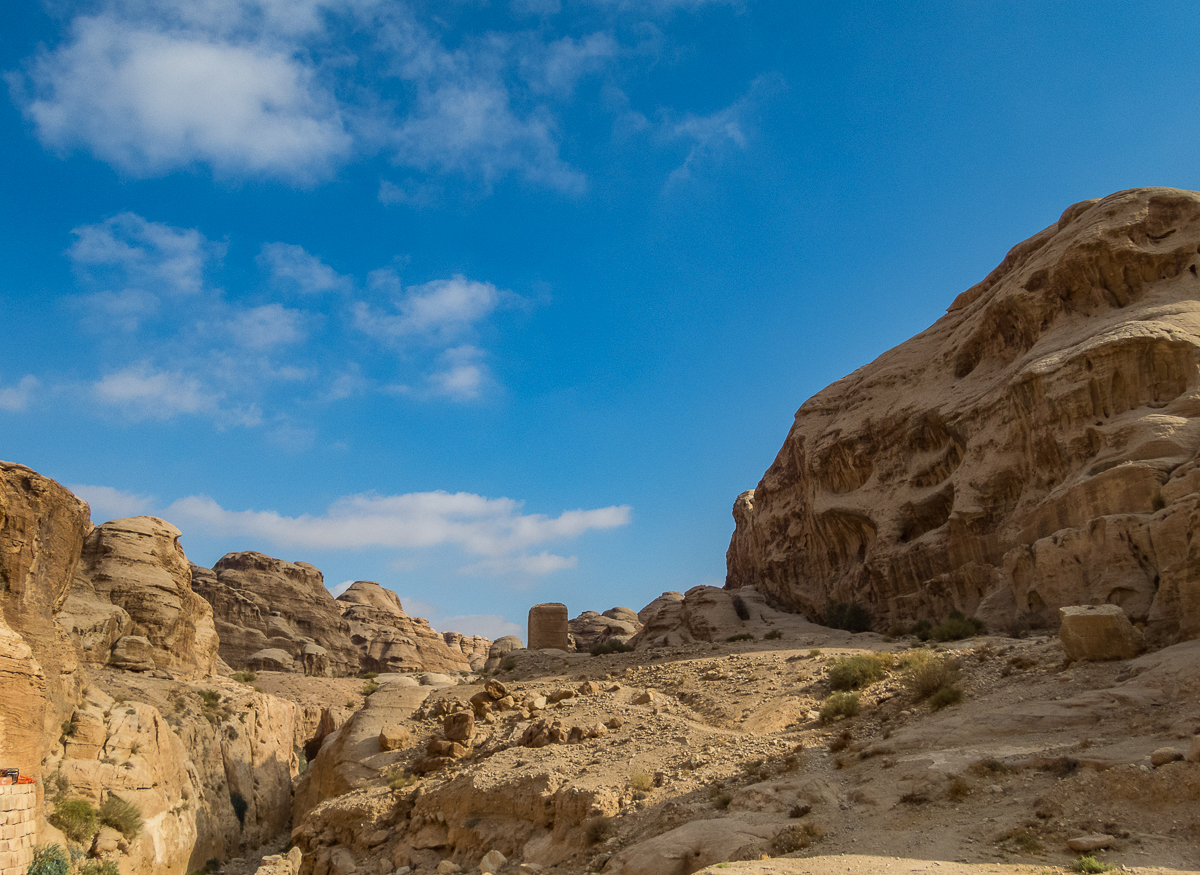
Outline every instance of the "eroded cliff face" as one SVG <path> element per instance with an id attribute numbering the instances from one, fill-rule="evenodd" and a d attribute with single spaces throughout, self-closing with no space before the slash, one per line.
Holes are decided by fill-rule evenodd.
<path id="1" fill-rule="evenodd" d="M 6 765 L 17 765 L 23 772 L 37 776 L 58 727 L 75 700 L 80 685 L 75 644 L 53 617 L 65 601 L 83 541 L 90 528 L 89 507 L 63 486 L 21 465 L 0 461 L 0 691 L 4 692 L 5 706 L 0 712 L 0 756 Z"/>
<path id="2" fill-rule="evenodd" d="M 773 604 L 817 618 L 829 601 L 859 602 L 873 609 L 878 627 L 963 610 L 1001 628 L 1018 616 L 1054 626 L 1060 605 L 1118 603 L 1158 644 L 1200 636 L 1200 539 L 1192 543 L 1200 497 L 1200 194 L 1170 189 L 1138 189 L 1074 205 L 1053 225 L 1015 247 L 987 278 L 961 295 L 935 325 L 812 397 L 800 408 L 782 449 L 756 488 L 739 496 L 733 510 L 736 526 L 727 554 L 727 589 L 755 585 Z"/>
<path id="3" fill-rule="evenodd" d="M 218 641 L 210 604 L 192 591 L 190 565 L 179 543 L 180 531 L 169 523 L 150 516 L 111 521 L 96 527 L 86 538 L 66 602 L 58 619 L 80 641 L 84 660 L 100 664 L 129 660 L 124 667 L 163 671 L 180 679 L 190 680 L 211 675 L 217 657 Z M 146 645 L 130 647 L 126 635 L 145 640 Z"/>
<path id="4" fill-rule="evenodd" d="M 194 590 L 211 604 L 220 641 L 220 657 L 234 669 L 294 670 L 321 676 L 349 676 L 361 671 L 358 649 L 350 642 L 350 625 L 341 615 L 339 607 L 324 585 L 322 573 L 308 562 L 291 563 L 253 551 L 227 554 L 210 570 L 192 565 Z"/>
<path id="5" fill-rule="evenodd" d="M 350 627 L 350 641 L 360 650 L 362 670 L 380 673 L 428 671 L 445 672 L 470 671 L 472 667 L 469 657 L 461 647 L 450 647 L 444 636 L 434 631 L 425 618 L 413 617 L 405 613 L 397 594 L 371 581 L 356 581 L 336 599 L 336 604 Z"/>

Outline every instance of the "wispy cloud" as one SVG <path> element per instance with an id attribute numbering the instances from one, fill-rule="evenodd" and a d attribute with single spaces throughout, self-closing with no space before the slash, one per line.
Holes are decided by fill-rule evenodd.
<path id="1" fill-rule="evenodd" d="M 134 290 L 145 295 L 191 296 L 201 293 L 205 287 L 204 274 L 207 267 L 224 256 L 225 245 L 208 241 L 197 229 L 182 229 L 151 221 L 133 213 L 125 212 L 94 224 L 80 226 L 71 231 L 75 239 L 67 252 L 76 269 L 98 284 L 115 283 L 123 294 Z"/>
<path id="2" fill-rule="evenodd" d="M 460 274 L 449 279 L 432 281 L 408 288 L 406 293 L 395 302 L 395 314 L 384 313 L 360 302 L 354 308 L 356 326 L 367 334 L 383 339 L 420 338 L 433 343 L 449 342 L 492 313 L 504 299 L 517 299 L 514 294 L 501 292 L 494 284 L 470 280 Z"/>
<path id="3" fill-rule="evenodd" d="M 447 350 L 442 354 L 440 362 L 441 367 L 428 377 L 432 394 L 458 401 L 466 401 L 473 400 L 481 396 L 487 388 L 494 385 L 491 374 L 483 360 L 483 352 L 472 345 L 465 345 Z"/>
<path id="4" fill-rule="evenodd" d="M 304 323 L 306 315 L 298 310 L 286 308 L 279 304 L 269 304 L 236 312 L 225 324 L 228 332 L 237 344 L 245 348 L 259 350 L 299 343 L 305 339 Z"/>
<path id="5" fill-rule="evenodd" d="M 744 150 L 748 147 L 748 118 L 768 95 L 782 87 L 782 78 L 775 75 L 761 76 L 753 82 L 746 94 L 729 106 L 707 115 L 684 114 L 678 117 L 669 112 L 663 126 L 663 133 L 667 140 L 683 140 L 691 145 L 683 162 L 669 175 L 668 184 L 689 180 L 700 165 L 716 163 L 731 149 Z"/>
<path id="6" fill-rule="evenodd" d="M 524 556 L 529 570 L 543 568 L 543 573 L 563 567 L 560 557 L 525 556 L 530 549 L 549 543 L 572 540 L 592 530 L 602 530 L 628 525 L 632 513 L 628 506 L 565 511 L 556 516 L 522 513 L 522 502 L 506 498 L 489 498 L 469 493 L 451 493 L 438 491 L 388 496 L 369 494 L 348 496 L 335 502 L 321 515 L 286 516 L 273 511 L 229 511 L 207 496 L 193 496 L 174 501 L 163 513 L 175 523 L 210 535 L 232 535 L 260 539 L 276 547 L 290 548 L 359 550 L 368 548 L 425 549 L 453 545 L 470 554 L 513 563 L 514 569 Z"/>
<path id="7" fill-rule="evenodd" d="M 132 493 L 101 485 L 69 484 L 66 487 L 89 504 L 93 522 L 98 523 L 111 520 L 150 514 L 155 507 L 155 497 Z"/>
<path id="8" fill-rule="evenodd" d="M 294 289 L 305 295 L 348 291 L 354 286 L 350 278 L 339 274 L 317 257 L 309 253 L 301 246 L 277 242 L 264 244 L 261 249 L 257 260 L 259 265 L 267 271 L 273 283 Z"/>
<path id="9" fill-rule="evenodd" d="M 32 375 L 26 375 L 14 386 L 6 387 L 0 384 L 0 411 L 13 412 L 21 412 L 29 408 L 35 393 L 41 385 L 39 380 Z"/>
<path id="10" fill-rule="evenodd" d="M 205 388 L 201 380 L 188 374 L 159 370 L 148 363 L 142 362 L 111 373 L 93 384 L 94 397 L 102 403 L 118 408 L 129 418 L 135 421 L 146 420 L 166 420 L 180 414 L 213 414 L 219 409 L 219 396 Z"/>

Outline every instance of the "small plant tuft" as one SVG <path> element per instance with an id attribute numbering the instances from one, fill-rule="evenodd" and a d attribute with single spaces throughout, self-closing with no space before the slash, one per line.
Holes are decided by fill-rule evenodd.
<path id="1" fill-rule="evenodd" d="M 631 773 L 628 780 L 629 787 L 635 791 L 640 792 L 647 792 L 653 788 L 653 779 L 647 772 L 639 770 Z"/>
<path id="2" fill-rule="evenodd" d="M 120 875 L 120 870 L 118 865 L 115 861 L 109 860 L 89 860 L 81 865 L 78 871 L 80 875 Z"/>
<path id="3" fill-rule="evenodd" d="M 844 691 L 861 689 L 883 678 L 889 670 L 892 660 L 891 654 L 845 656 L 832 662 L 829 668 L 829 681 L 831 689 Z"/>
<path id="4" fill-rule="evenodd" d="M 732 794 L 723 788 L 719 787 L 712 787 L 709 792 L 709 799 L 718 810 L 726 810 L 732 800 Z"/>
<path id="5" fill-rule="evenodd" d="M 1084 873 L 1104 873 L 1114 868 L 1113 864 L 1108 864 L 1098 860 L 1094 856 L 1086 855 L 1082 855 L 1075 863 L 1072 868 L 1075 872 Z"/>
<path id="6" fill-rule="evenodd" d="M 739 633 L 741 634 L 732 635 L 726 638 L 726 642 L 730 643 L 742 641 L 751 641 L 756 640 L 755 636 L 750 633 Z"/>
<path id="7" fill-rule="evenodd" d="M 101 823 L 122 833 L 126 838 L 131 839 L 139 834 L 143 826 L 143 819 L 140 809 L 137 805 L 114 794 L 110 794 L 102 804 L 99 810 L 99 818 Z"/>
<path id="8" fill-rule="evenodd" d="M 593 845 L 604 841 L 616 834 L 616 826 L 612 817 L 604 816 L 598 816 L 587 819 L 584 824 L 585 833 L 588 843 Z"/>
<path id="9" fill-rule="evenodd" d="M 61 732 L 64 739 L 74 737 L 78 730 L 78 724 L 73 718 L 64 721 L 61 725 Z"/>
<path id="10" fill-rule="evenodd" d="M 218 691 L 208 689 L 198 690 L 197 693 L 203 702 L 204 705 L 207 709 L 214 710 L 218 707 L 222 699 L 222 695 Z"/>
<path id="11" fill-rule="evenodd" d="M 780 640 L 783 636 L 783 632 L 779 629 L 773 629 L 763 635 L 763 640 Z"/>
<path id="12" fill-rule="evenodd" d="M 361 693 L 365 697 L 369 696 L 376 692 L 381 686 L 373 680 L 367 680 L 364 684 Z"/>
<path id="13" fill-rule="evenodd" d="M 54 813 L 48 818 L 49 823 L 57 828 L 71 841 L 82 844 L 91 840 L 98 828 L 97 814 L 91 803 L 86 800 L 77 798 L 64 800 L 56 804 Z"/>
<path id="14" fill-rule="evenodd" d="M 250 684 L 257 680 L 257 674 L 253 671 L 238 671 L 233 673 L 232 679 L 239 683 Z"/>
<path id="15" fill-rule="evenodd" d="M 66 852 L 59 844 L 42 844 L 34 847 L 32 861 L 27 871 L 27 875 L 68 875 L 70 868 L 69 858 Z"/>
<path id="16" fill-rule="evenodd" d="M 821 723 L 830 723 L 843 718 L 848 719 L 858 715 L 861 707 L 859 695 L 849 692 L 839 692 L 831 695 L 822 705 L 819 712 L 819 718 Z"/>

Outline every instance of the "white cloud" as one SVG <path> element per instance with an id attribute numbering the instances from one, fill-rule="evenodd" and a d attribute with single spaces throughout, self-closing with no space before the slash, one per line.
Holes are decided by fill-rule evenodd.
<path id="1" fill-rule="evenodd" d="M 222 259 L 225 249 L 224 245 L 211 243 L 197 229 L 184 229 L 150 221 L 127 211 L 92 225 L 83 225 L 72 230 L 75 239 L 67 253 L 77 270 L 100 284 L 115 279 L 122 289 L 109 292 L 110 298 L 105 303 L 116 311 L 141 315 L 154 310 L 158 295 L 193 296 L 205 289 L 204 274 L 207 264 Z"/>
<path id="2" fill-rule="evenodd" d="M 154 509 L 155 499 L 151 496 L 140 495 L 105 486 L 80 484 L 70 484 L 67 488 L 86 501 L 90 506 L 93 522 L 105 521 L 150 514 Z"/>
<path id="3" fill-rule="evenodd" d="M 706 116 L 688 114 L 676 119 L 666 121 L 664 133 L 668 139 L 679 139 L 690 141 L 691 145 L 684 162 L 671 173 L 667 183 L 673 183 L 690 179 L 698 165 L 718 161 L 730 148 L 744 149 L 748 146 L 747 118 L 755 108 L 773 92 L 783 87 L 783 79 L 778 74 L 759 76 L 744 95 L 731 105 Z"/>
<path id="4" fill-rule="evenodd" d="M 483 356 L 482 351 L 472 346 L 466 345 L 444 351 L 442 358 L 442 369 L 431 374 L 428 378 L 432 394 L 458 401 L 468 401 L 479 397 L 485 389 L 494 383 L 489 370 L 481 360 Z"/>
<path id="5" fill-rule="evenodd" d="M 492 575 L 515 574 L 538 576 L 577 567 L 578 561 L 576 556 L 565 557 L 543 551 L 535 555 L 524 555 L 485 560 L 462 567 L 459 572 L 471 575 Z"/>
<path id="6" fill-rule="evenodd" d="M 332 587 L 327 587 L 334 598 L 336 598 L 348 590 L 356 580 L 346 580 Z"/>
<path id="7" fill-rule="evenodd" d="M 511 635 L 524 639 L 525 628 L 500 615 L 492 614 L 472 614 L 451 616 L 438 619 L 436 628 L 440 631 L 452 631 L 468 636 L 479 635 L 494 641 L 498 638 Z"/>
<path id="8" fill-rule="evenodd" d="M 305 314 L 297 310 L 286 308 L 278 304 L 270 304 L 237 312 L 226 324 L 226 329 L 237 344 L 248 349 L 264 349 L 302 342 L 305 338 L 303 323 Z"/>
<path id="9" fill-rule="evenodd" d="M 421 285 L 409 287 L 406 295 L 398 300 L 395 315 L 380 312 L 359 301 L 353 310 L 356 327 L 373 337 L 392 339 L 420 337 L 430 342 L 446 343 L 461 335 L 473 325 L 487 317 L 505 300 L 517 300 L 517 296 L 498 290 L 493 284 L 469 280 L 459 274 L 447 280 L 435 280 Z M 378 281 L 381 285 L 386 277 L 379 277 Z"/>
<path id="10" fill-rule="evenodd" d="M 245 45 L 222 41 L 208 33 L 158 29 L 155 22 L 127 20 L 106 14 L 75 18 L 69 43 L 38 57 L 30 69 L 33 96 L 24 106 L 44 144 L 61 151 L 82 147 L 127 172 L 145 176 L 159 175 L 195 163 L 206 163 L 222 175 L 261 174 L 305 181 L 322 176 L 349 153 L 351 142 L 334 99 L 316 84 L 312 73 L 289 51 L 274 49 L 263 43 Z"/>
<path id="11" fill-rule="evenodd" d="M 548 44 L 537 43 L 535 50 L 521 59 L 521 64 L 531 87 L 537 92 L 554 94 L 562 98 L 570 97 L 580 78 L 589 73 L 602 69 L 606 61 L 618 53 L 619 47 L 612 37 L 602 32 L 597 32 L 578 39 L 566 36 Z"/>
<path id="12" fill-rule="evenodd" d="M 9 387 L 0 386 L 0 411 L 13 412 L 21 412 L 27 409 L 32 400 L 34 394 L 40 385 L 40 381 L 32 375 L 25 375 L 15 386 Z"/>
<path id="13" fill-rule="evenodd" d="M 304 294 L 317 294 L 329 292 L 342 292 L 350 290 L 352 283 L 349 278 L 339 274 L 319 259 L 306 251 L 301 246 L 277 242 L 264 244 L 257 259 L 258 264 L 269 272 L 272 282 L 292 287 Z"/>
<path id="14" fill-rule="evenodd" d="M 93 385 L 93 392 L 98 401 L 121 409 L 132 420 L 166 420 L 180 414 L 212 414 L 217 410 L 219 398 L 204 387 L 200 380 L 182 373 L 158 370 L 147 363 L 139 363 L 109 374 Z"/>
<path id="15" fill-rule="evenodd" d="M 590 510 L 564 511 L 556 517 L 521 513 L 522 503 L 508 498 L 488 498 L 474 494 L 437 491 L 390 496 L 353 495 L 335 501 L 324 514 L 288 517 L 273 511 L 229 511 L 207 496 L 192 496 L 175 501 L 166 511 L 167 517 L 209 534 L 261 539 L 277 547 L 319 549 L 355 549 L 378 548 L 423 549 L 454 544 L 470 554 L 498 559 L 519 554 L 543 543 L 575 539 L 589 530 L 601 530 L 627 525 L 632 512 L 628 506 L 613 506 Z"/>

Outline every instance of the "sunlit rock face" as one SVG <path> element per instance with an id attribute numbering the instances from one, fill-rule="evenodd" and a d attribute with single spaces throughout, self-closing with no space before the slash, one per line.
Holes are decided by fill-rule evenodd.
<path id="1" fill-rule="evenodd" d="M 829 601 L 859 602 L 872 608 L 876 627 L 963 610 L 1001 628 L 1015 619 L 1056 626 L 1059 606 L 1116 603 L 1158 644 L 1200 636 L 1200 538 L 1193 543 L 1200 489 L 1200 355 L 1200 193 L 1154 188 L 1127 191 L 1068 207 L 1059 221 L 1012 249 L 992 274 L 960 295 L 936 324 L 804 402 L 777 457 L 756 488 L 739 496 L 733 508 L 736 526 L 727 554 L 727 589 L 753 585 L 777 606 L 817 618 Z"/>

